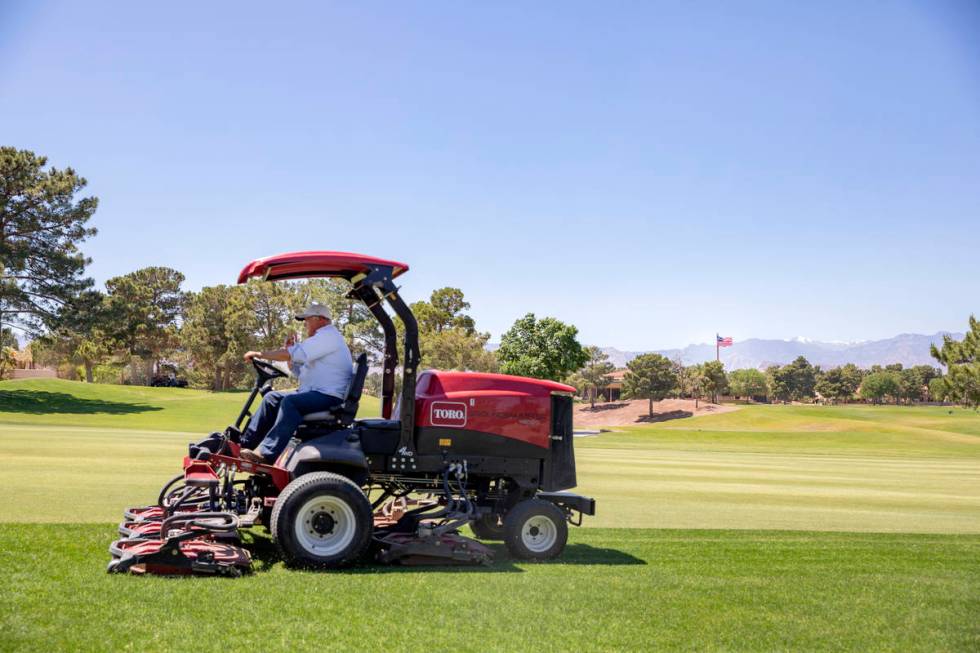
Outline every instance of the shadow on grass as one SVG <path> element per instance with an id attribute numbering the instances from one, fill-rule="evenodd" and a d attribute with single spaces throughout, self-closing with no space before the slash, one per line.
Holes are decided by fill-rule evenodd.
<path id="1" fill-rule="evenodd" d="M 615 410 L 629 406 L 629 402 L 611 402 L 607 403 L 603 403 L 592 406 L 581 408 L 581 412 L 598 412 L 611 410 Z"/>
<path id="2" fill-rule="evenodd" d="M 693 413 L 689 411 L 680 410 L 668 411 L 670 412 L 656 413 L 653 415 L 644 415 L 636 419 L 636 422 L 649 423 L 663 422 L 675 419 L 687 418 L 693 416 Z"/>
<path id="3" fill-rule="evenodd" d="M 457 564 L 408 566 L 394 565 L 382 565 L 377 563 L 365 562 L 349 568 L 327 572 L 355 575 L 364 574 L 385 574 L 461 572 L 484 573 L 521 573 L 525 571 L 516 563 L 540 565 L 587 565 L 608 566 L 647 565 L 646 561 L 619 550 L 607 548 L 600 548 L 585 544 L 569 544 L 557 559 L 543 562 L 532 562 L 513 560 L 503 543 L 486 543 L 493 551 L 495 560 L 492 565 L 461 565 Z M 253 560 L 253 572 L 258 573 L 267 572 L 283 561 L 270 537 L 265 533 L 258 533 L 253 531 L 246 536 L 243 543 L 251 551 Z"/>
<path id="4" fill-rule="evenodd" d="M 0 412 L 36 414 L 92 414 L 96 413 L 115 414 L 128 414 L 162 410 L 161 407 L 149 405 L 80 398 L 67 393 L 32 390 L 17 390 L 13 391 L 0 391 Z"/>
<path id="5" fill-rule="evenodd" d="M 647 565 L 646 561 L 630 554 L 616 549 L 595 547 L 585 544 L 569 544 L 559 558 L 552 563 L 559 564 L 620 566 L 631 565 Z M 506 555 L 506 551 L 502 552 Z"/>

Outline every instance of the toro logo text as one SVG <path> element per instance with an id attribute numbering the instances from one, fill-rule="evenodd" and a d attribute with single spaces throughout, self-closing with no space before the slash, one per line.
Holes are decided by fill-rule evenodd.
<path id="1" fill-rule="evenodd" d="M 431 405 L 429 422 L 433 426 L 460 428 L 465 427 L 467 422 L 467 405 L 462 402 L 435 401 Z"/>

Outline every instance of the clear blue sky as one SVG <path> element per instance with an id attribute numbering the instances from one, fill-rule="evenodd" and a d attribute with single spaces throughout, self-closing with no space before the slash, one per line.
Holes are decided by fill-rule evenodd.
<path id="1" fill-rule="evenodd" d="M 102 202 L 93 223 L 101 232 L 83 248 L 95 260 L 89 271 L 98 281 L 147 265 L 170 265 L 187 274 L 187 288 L 232 281 L 243 264 L 256 257 L 298 249 L 338 249 L 400 259 L 413 265 L 403 292 L 414 300 L 442 285 L 460 286 L 480 327 L 498 336 L 527 310 L 577 324 L 584 342 L 645 350 L 710 340 L 716 331 L 739 338 L 807 336 L 827 340 L 852 340 L 965 327 L 967 315 L 980 310 L 980 2 L 538 2 L 260 3 L 0 2 L 0 142 L 46 154 L 54 166 L 74 166 Z"/>

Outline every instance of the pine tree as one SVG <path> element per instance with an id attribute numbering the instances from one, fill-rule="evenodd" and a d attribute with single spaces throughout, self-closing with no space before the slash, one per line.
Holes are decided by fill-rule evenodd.
<path id="1" fill-rule="evenodd" d="M 76 295 L 92 285 L 92 280 L 84 277 L 84 269 L 90 261 L 78 249 L 78 245 L 97 231 L 85 225 L 96 209 L 98 201 L 95 197 L 74 198 L 88 183 L 70 168 L 43 170 L 48 159 L 33 152 L 0 146 L 0 325 L 38 332 L 43 327 L 55 327 L 65 306 Z"/>
<path id="2" fill-rule="evenodd" d="M 931 345 L 931 355 L 947 367 L 947 373 L 943 378 L 946 399 L 976 408 L 980 406 L 980 322 L 972 314 L 969 319 L 969 330 L 962 341 L 957 341 L 946 335 L 941 349 Z"/>
<path id="3" fill-rule="evenodd" d="M 627 371 L 624 377 L 624 393 L 631 398 L 648 399 L 648 416 L 653 417 L 653 402 L 662 400 L 673 390 L 678 381 L 674 368 L 670 360 L 660 354 L 650 353 L 637 356 L 627 364 Z"/>
<path id="4" fill-rule="evenodd" d="M 578 373 L 582 378 L 589 393 L 592 408 L 595 408 L 596 397 L 601 390 L 606 388 L 610 382 L 609 375 L 616 367 L 608 361 L 608 356 L 598 346 L 588 346 L 583 349 L 588 356 L 584 367 Z"/>

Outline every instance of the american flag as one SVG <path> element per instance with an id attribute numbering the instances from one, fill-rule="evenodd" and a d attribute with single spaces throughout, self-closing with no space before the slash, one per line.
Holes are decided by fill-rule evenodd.
<path id="1" fill-rule="evenodd" d="M 716 342 L 719 347 L 727 347 L 733 345 L 733 341 L 732 337 L 723 337 L 716 334 Z"/>

